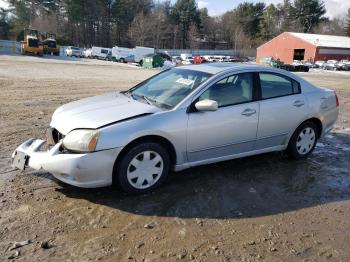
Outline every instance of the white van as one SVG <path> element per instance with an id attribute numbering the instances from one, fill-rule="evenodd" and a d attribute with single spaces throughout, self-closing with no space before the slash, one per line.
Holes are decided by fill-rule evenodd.
<path id="1" fill-rule="evenodd" d="M 142 61 L 145 56 L 150 55 L 155 53 L 155 49 L 153 48 L 144 47 L 136 46 L 136 48 L 134 50 L 135 57 L 134 59 L 136 63 L 138 63 L 142 65 Z"/>
<path id="2" fill-rule="evenodd" d="M 91 49 L 91 57 L 94 58 L 106 60 L 106 59 L 108 55 L 108 53 L 112 50 L 109 48 L 97 47 L 93 46 Z"/>
<path id="3" fill-rule="evenodd" d="M 185 65 L 189 65 L 194 63 L 193 57 L 192 54 L 181 54 L 180 56 L 182 60 L 182 64 Z"/>
<path id="4" fill-rule="evenodd" d="M 134 62 L 142 64 L 142 61 L 145 56 L 152 54 L 156 51 L 152 48 L 136 46 L 137 47 L 132 49 L 130 48 L 125 48 L 116 46 L 112 48 L 112 58 L 117 61 L 126 63 L 127 62 Z"/>
<path id="5" fill-rule="evenodd" d="M 92 49 L 90 48 L 86 49 L 84 49 L 82 53 L 82 56 L 86 58 L 91 58 L 92 53 Z"/>
<path id="6" fill-rule="evenodd" d="M 181 54 L 180 55 L 180 56 L 182 60 L 182 61 L 186 61 L 191 58 L 192 58 L 192 54 L 188 54 L 185 53 Z"/>
<path id="7" fill-rule="evenodd" d="M 134 62 L 135 60 L 135 56 L 134 49 L 126 48 L 116 46 L 112 48 L 112 56 L 113 60 L 117 60 L 116 61 L 125 63 L 130 62 Z"/>

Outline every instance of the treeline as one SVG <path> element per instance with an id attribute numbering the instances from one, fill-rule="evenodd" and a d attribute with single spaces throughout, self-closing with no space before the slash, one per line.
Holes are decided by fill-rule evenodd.
<path id="1" fill-rule="evenodd" d="M 322 0 L 286 0 L 281 4 L 271 4 L 267 6 L 263 3 L 253 3 L 243 2 L 236 7 L 220 16 L 212 17 L 205 8 L 199 9 L 195 0 L 177 0 L 173 5 L 169 0 L 165 1 L 143 0 L 7 0 L 9 9 L 0 9 L 0 39 L 23 40 L 23 29 L 29 27 L 45 32 L 52 32 L 57 34 L 58 42 L 62 45 L 75 45 L 83 47 L 89 47 L 93 45 L 108 47 L 116 45 L 123 46 L 133 46 L 138 45 L 159 48 L 188 48 L 195 49 L 199 48 L 218 49 L 251 49 L 284 31 L 308 32 L 341 35 L 350 34 L 350 9 L 348 17 L 331 19 L 325 18 L 326 10 Z"/>

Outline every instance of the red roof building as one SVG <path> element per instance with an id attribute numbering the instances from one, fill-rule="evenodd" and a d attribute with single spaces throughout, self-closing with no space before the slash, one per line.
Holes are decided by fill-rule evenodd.
<path id="1" fill-rule="evenodd" d="M 329 60 L 333 59 L 338 60 L 346 59 L 350 60 L 350 37 L 326 35 L 312 34 L 298 33 L 287 32 L 283 33 L 257 48 L 257 64 L 265 58 L 272 57 L 276 60 L 278 59 L 286 63 L 291 63 L 295 60 L 304 60 L 312 62 L 320 60 Z"/>

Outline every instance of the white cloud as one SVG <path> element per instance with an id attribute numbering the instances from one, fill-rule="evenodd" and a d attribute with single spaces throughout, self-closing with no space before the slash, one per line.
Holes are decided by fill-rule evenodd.
<path id="1" fill-rule="evenodd" d="M 9 7 L 9 4 L 6 2 L 2 0 L 0 0 L 0 8 L 5 8 L 5 9 Z"/>
<path id="2" fill-rule="evenodd" d="M 347 12 L 350 7 L 350 1 L 346 0 L 326 0 L 325 2 L 325 6 L 327 11 L 326 16 L 327 16 L 332 19 L 333 18 L 340 18 L 344 17 L 347 13 Z"/>
<path id="3" fill-rule="evenodd" d="M 223 9 L 219 8 L 221 9 L 209 9 L 208 11 L 210 16 L 219 16 L 225 13 L 225 12 L 231 10 L 229 9 Z"/>
<path id="4" fill-rule="evenodd" d="M 197 1 L 198 7 L 201 8 L 207 8 L 209 4 L 207 1 Z"/>
<path id="5" fill-rule="evenodd" d="M 332 19 L 338 17 L 336 18 L 341 18 L 345 16 L 346 16 L 347 12 L 350 7 L 350 1 L 348 0 L 324 0 L 325 5 L 326 9 L 326 16 Z M 266 0 L 265 3 L 268 4 L 272 3 L 274 4 L 283 3 L 283 0 Z"/>

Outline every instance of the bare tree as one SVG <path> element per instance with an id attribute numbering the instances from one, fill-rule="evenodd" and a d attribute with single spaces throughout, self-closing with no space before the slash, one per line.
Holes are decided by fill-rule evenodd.
<path id="1" fill-rule="evenodd" d="M 143 14 L 145 13 L 139 13 L 134 19 L 129 29 L 129 36 L 133 41 L 136 45 L 144 46 L 145 45 L 145 41 L 150 32 L 151 28 L 150 27 L 151 25 L 149 19 Z"/>
<path id="2" fill-rule="evenodd" d="M 343 18 L 335 18 L 331 20 L 325 20 L 321 22 L 320 23 L 315 29 L 314 32 L 319 34 L 338 35 L 343 35 L 344 33 L 344 28 L 346 24 L 346 20 L 345 17 Z"/>
<path id="3" fill-rule="evenodd" d="M 195 24 L 191 24 L 189 28 L 188 37 L 188 45 L 192 50 L 194 49 L 198 49 L 199 47 L 200 35 L 197 26 Z"/>

